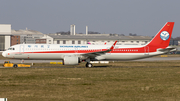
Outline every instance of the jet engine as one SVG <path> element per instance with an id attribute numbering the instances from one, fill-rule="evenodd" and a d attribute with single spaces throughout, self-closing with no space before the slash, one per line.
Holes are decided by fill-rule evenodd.
<path id="1" fill-rule="evenodd" d="M 79 62 L 80 64 L 80 58 L 76 56 L 65 56 L 63 61 L 63 65 L 78 65 Z"/>

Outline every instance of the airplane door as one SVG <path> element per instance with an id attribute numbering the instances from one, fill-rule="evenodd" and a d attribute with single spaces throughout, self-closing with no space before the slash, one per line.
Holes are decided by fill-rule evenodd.
<path id="1" fill-rule="evenodd" d="M 149 55 L 149 48 L 150 47 L 146 46 L 144 48 L 144 55 Z"/>
<path id="2" fill-rule="evenodd" d="M 19 53 L 20 51 L 20 53 L 24 53 L 24 45 L 20 45 Z"/>

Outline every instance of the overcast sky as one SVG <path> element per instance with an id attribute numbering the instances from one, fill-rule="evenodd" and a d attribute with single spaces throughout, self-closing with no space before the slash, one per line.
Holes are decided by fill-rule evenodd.
<path id="1" fill-rule="evenodd" d="M 102 33 L 113 33 L 129 35 L 129 33 L 147 36 L 154 36 L 161 28 L 166 22 L 170 21 L 175 22 L 175 25 L 172 37 L 180 36 L 180 34 L 178 30 L 180 26 L 180 0 L 0 0 L 0 24 L 11 24 L 13 29 L 17 30 L 22 29 L 26 29 L 26 28 L 34 30 L 39 31 L 45 34 L 50 33 L 55 33 L 61 31 L 69 31 L 71 23 L 76 25 L 76 33 L 85 33 L 85 28 L 86 24 L 89 28 L 89 31 L 94 31 Z"/>

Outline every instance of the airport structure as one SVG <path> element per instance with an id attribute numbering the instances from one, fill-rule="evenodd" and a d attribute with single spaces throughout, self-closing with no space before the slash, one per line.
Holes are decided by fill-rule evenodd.
<path id="1" fill-rule="evenodd" d="M 112 36 L 109 34 L 87 34 L 89 35 L 84 34 L 68 35 L 49 34 L 48 36 L 52 38 L 53 39 L 53 43 L 56 44 L 90 44 L 95 45 L 102 44 L 100 45 L 105 44 L 110 44 L 110 45 L 114 43 L 117 39 L 117 45 L 143 45 L 150 41 L 153 38 L 146 36 L 117 36 L 119 35 Z"/>
<path id="2" fill-rule="evenodd" d="M 18 44 L 59 44 L 85 44 L 98 45 L 107 44 L 112 45 L 117 39 L 117 45 L 143 45 L 149 42 L 152 38 L 153 37 L 145 36 L 121 36 L 118 34 L 94 34 L 88 33 L 88 26 L 86 26 L 86 33 L 84 34 L 76 34 L 75 31 L 75 25 L 71 25 L 70 28 L 70 35 L 61 35 L 61 33 L 48 34 L 44 34 L 38 31 L 30 30 L 26 28 L 25 30 L 12 30 L 11 28 L 11 24 L 0 24 L 0 51 L 3 51 L 10 47 L 10 46 Z M 174 45 L 175 42 L 178 46 L 178 41 L 172 41 L 169 43 Z"/>
<path id="3" fill-rule="evenodd" d="M 3 51 L 11 46 L 11 42 L 10 44 L 11 41 L 10 39 L 11 37 L 11 25 L 9 24 L 0 24 L 0 51 Z"/>
<path id="4" fill-rule="evenodd" d="M 44 36 L 43 33 L 36 31 L 32 30 L 28 30 L 26 27 L 26 30 L 12 30 L 11 33 L 12 33 L 11 37 L 12 35 L 11 40 L 11 45 L 20 44 L 26 43 L 27 44 L 35 44 L 36 43 L 36 39 L 39 39 Z"/>

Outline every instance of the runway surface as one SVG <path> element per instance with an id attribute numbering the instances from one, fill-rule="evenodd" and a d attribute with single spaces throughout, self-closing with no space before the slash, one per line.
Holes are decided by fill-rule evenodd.
<path id="1" fill-rule="evenodd" d="M 132 60 L 135 61 L 161 61 L 174 60 L 180 60 L 180 57 L 151 57 L 153 58 L 148 58 L 136 60 Z M 62 62 L 62 60 L 24 60 L 24 63 L 43 63 L 56 62 Z M 6 59 L 8 60 L 0 60 L 0 64 L 3 64 L 4 62 L 5 61 L 9 61 L 13 63 L 21 63 L 21 60 L 13 59 Z"/>

